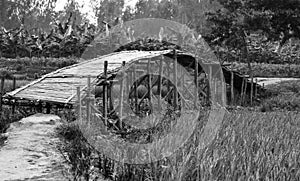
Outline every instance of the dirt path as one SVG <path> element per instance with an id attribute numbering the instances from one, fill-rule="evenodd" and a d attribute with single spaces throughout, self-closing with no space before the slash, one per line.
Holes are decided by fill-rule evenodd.
<path id="1" fill-rule="evenodd" d="M 0 181 L 9 180 L 45 180 L 49 181 L 52 180 L 59 181 L 68 180 L 63 175 L 62 171 L 67 171 L 60 153 L 58 152 L 56 146 L 61 143 L 58 138 L 54 135 L 54 129 L 60 124 L 62 124 L 58 116 L 50 115 L 38 114 L 25 118 L 18 122 L 11 124 L 11 125 L 6 134 L 9 137 L 3 147 L 0 147 Z"/>

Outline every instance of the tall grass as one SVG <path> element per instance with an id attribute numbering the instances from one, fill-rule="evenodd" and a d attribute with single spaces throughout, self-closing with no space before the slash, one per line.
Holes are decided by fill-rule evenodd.
<path id="1" fill-rule="evenodd" d="M 73 168 L 77 174 L 81 172 L 89 175 L 89 180 L 95 177 L 94 175 L 100 173 L 107 178 L 118 181 L 123 180 L 171 180 L 182 181 L 215 180 L 300 180 L 300 113 L 286 112 L 272 112 L 268 113 L 248 112 L 234 112 L 226 115 L 221 128 L 213 143 L 203 150 L 198 150 L 201 133 L 201 124 L 195 131 L 193 135 L 187 143 L 172 156 L 158 162 L 144 165 L 132 165 L 124 164 L 111 160 L 100 153 L 97 153 L 91 146 L 87 144 L 84 138 L 78 139 L 73 138 L 68 140 L 69 146 L 74 145 L 65 149 L 67 160 L 73 159 Z M 79 129 L 76 129 L 76 134 L 72 133 L 71 135 L 78 135 Z M 64 130 L 69 130 L 66 126 Z M 85 160 L 83 164 L 80 161 Z M 85 151 L 82 151 L 83 147 Z"/>
<path id="2" fill-rule="evenodd" d="M 295 80 L 297 81 L 284 81 L 277 84 L 271 85 L 266 86 L 267 90 L 271 93 L 271 96 L 266 98 L 262 101 L 261 110 L 262 111 L 264 112 L 269 111 L 283 110 L 288 111 L 300 111 L 300 80 Z"/>

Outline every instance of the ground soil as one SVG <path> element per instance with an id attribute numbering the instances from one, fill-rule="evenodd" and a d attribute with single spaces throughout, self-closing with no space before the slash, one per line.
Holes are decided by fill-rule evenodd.
<path id="1" fill-rule="evenodd" d="M 37 114 L 32 116 L 25 118 L 18 122 L 12 123 L 6 133 L 7 139 L 2 147 L 0 147 L 0 180 L 45 180 L 49 181 L 54 180 L 56 181 L 67 180 L 67 167 L 61 154 L 58 150 L 58 145 L 61 144 L 60 140 L 55 134 L 55 128 L 62 123 L 59 117 L 52 115 Z"/>

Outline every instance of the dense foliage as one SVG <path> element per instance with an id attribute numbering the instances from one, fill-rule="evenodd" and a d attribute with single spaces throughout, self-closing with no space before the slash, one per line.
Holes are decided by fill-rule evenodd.
<path id="1" fill-rule="evenodd" d="M 290 78 L 288 77 L 300 78 L 300 65 L 298 64 L 276 64 L 258 63 L 253 63 L 251 64 L 252 68 L 254 77 L 268 77 L 273 78 L 271 77 L 284 78 Z M 247 74 L 248 70 L 247 64 L 245 63 L 234 63 L 233 65 L 235 70 L 241 73 L 242 74 Z"/>
<path id="2" fill-rule="evenodd" d="M 95 27 L 90 25 L 86 24 L 79 26 L 72 23 L 72 13 L 66 23 L 56 22 L 54 26 L 50 33 L 41 32 L 38 34 L 30 34 L 27 30 L 22 27 L 16 29 L 8 30 L 4 28 L 0 29 L 0 56 L 5 57 L 11 58 L 22 57 L 64 57 L 75 56 L 79 57 L 85 49 L 92 41 L 96 32 Z"/>
<path id="3" fill-rule="evenodd" d="M 300 39 L 300 17 L 300 2 L 296 0 L 258 0 L 214 0 L 219 2 L 223 7 L 216 11 L 208 12 L 207 15 L 208 20 L 211 24 L 211 32 L 205 35 L 206 40 L 219 52 L 230 58 L 235 56 L 241 58 L 244 62 L 255 61 L 262 62 L 261 57 L 266 57 L 266 59 L 289 59 L 287 58 L 281 58 L 282 48 L 291 39 Z M 266 43 L 272 45 L 267 50 L 265 46 Z M 290 55 L 285 56 L 294 56 L 295 53 L 288 52 Z M 299 53 L 296 58 L 299 62 Z M 291 45 L 289 48 L 294 49 Z M 299 50 L 299 46 L 295 48 Z M 257 43 L 258 47 L 254 45 Z M 253 38 L 254 35 L 257 38 Z M 253 42 L 258 40 L 258 42 Z M 297 52 L 297 50 L 292 51 Z"/>
<path id="4" fill-rule="evenodd" d="M 80 57 L 85 50 L 99 33 L 123 21 L 133 20 L 132 19 L 149 17 L 170 19 L 187 25 L 198 33 L 202 34 L 205 39 L 215 50 L 222 61 L 260 62 L 275 63 L 295 63 L 299 62 L 300 50 L 299 42 L 287 44 L 289 40 L 299 38 L 299 10 L 300 4 L 294 0 L 283 1 L 265 0 L 257 1 L 249 0 L 245 1 L 239 0 L 235 1 L 213 0 L 207 0 L 203 1 L 193 0 L 184 1 L 178 0 L 165 0 L 161 1 L 155 0 L 138 1 L 134 8 L 130 7 L 124 7 L 124 1 L 117 2 L 108 0 L 103 1 L 91 0 L 92 6 L 97 17 L 98 27 L 83 22 L 84 18 L 79 11 L 74 0 L 70 0 L 64 12 L 59 13 L 65 17 L 62 18 L 54 13 L 48 15 L 48 21 L 54 26 L 33 31 L 28 30 L 27 23 L 21 24 L 20 28 L 10 29 L 1 28 L 0 33 L 0 56 L 13 58 L 18 57 L 66 57 L 73 56 Z M 9 0 L 1 0 L 15 12 L 23 6 L 28 9 L 27 4 L 12 5 Z M 28 0 L 29 4 L 35 5 L 35 11 L 43 6 L 32 0 Z M 20 18 L 23 17 L 25 11 L 18 14 L 10 14 Z M 55 1 L 44 1 L 50 4 L 48 10 L 51 11 L 51 7 Z"/>

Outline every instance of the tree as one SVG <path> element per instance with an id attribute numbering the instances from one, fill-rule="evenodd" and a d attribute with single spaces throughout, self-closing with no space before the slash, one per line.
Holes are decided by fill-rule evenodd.
<path id="1" fill-rule="evenodd" d="M 244 50 L 247 43 L 247 36 L 254 32 L 260 31 L 270 41 L 279 41 L 277 52 L 280 52 L 281 48 L 290 38 L 295 37 L 300 38 L 300 1 L 296 0 L 216 0 L 224 7 L 214 12 L 207 13 L 209 22 L 213 24 L 212 34 L 205 36 L 211 43 Z"/>
<path id="2" fill-rule="evenodd" d="M 124 4 L 124 0 L 117 0 L 119 1 L 111 0 L 91 0 L 91 3 L 94 11 L 97 18 L 98 26 L 105 28 L 104 24 L 108 24 L 111 26 L 118 24 L 123 13 Z"/>
<path id="3" fill-rule="evenodd" d="M 139 0 L 134 8 L 133 18 L 159 18 L 171 20 L 187 25 L 190 28 L 201 34 L 209 31 L 209 25 L 206 23 L 205 14 L 206 11 L 212 11 L 220 7 L 219 2 L 212 2 L 209 0 L 200 0 L 202 1 L 196 0 Z"/>
<path id="4" fill-rule="evenodd" d="M 0 0 L 1 9 L 0 20 L 1 20 L 0 25 L 3 26 L 8 29 L 16 28 L 20 26 L 20 25 L 24 26 L 28 28 L 32 27 L 32 24 L 43 23 L 45 23 L 45 20 L 51 15 L 52 10 L 55 6 L 56 0 L 25 0 L 21 1 L 13 0 Z M 40 21 L 42 18 L 44 21 Z"/>
<path id="5" fill-rule="evenodd" d="M 205 0 L 174 0 L 178 7 L 178 10 L 177 21 L 186 25 L 193 29 L 200 34 L 204 34 L 209 32 L 210 30 L 210 25 L 207 23 L 205 13 L 208 11 L 214 11 L 222 7 L 220 5 L 217 1 Z"/>

